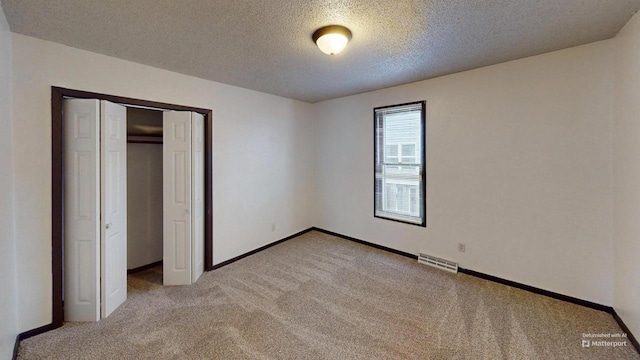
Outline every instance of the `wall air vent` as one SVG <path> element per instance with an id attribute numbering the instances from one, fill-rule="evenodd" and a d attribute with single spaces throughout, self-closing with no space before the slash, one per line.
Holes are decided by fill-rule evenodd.
<path id="1" fill-rule="evenodd" d="M 443 270 L 455 273 L 459 272 L 458 271 L 458 264 L 454 262 L 446 260 L 429 255 L 423 253 L 419 253 L 418 262 L 424 264 Z"/>

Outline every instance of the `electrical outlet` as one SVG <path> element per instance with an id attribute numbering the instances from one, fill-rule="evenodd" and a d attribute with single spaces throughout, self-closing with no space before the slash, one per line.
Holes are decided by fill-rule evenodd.
<path id="1" fill-rule="evenodd" d="M 271 229 L 273 233 L 276 229 L 276 224 L 274 223 L 272 223 L 271 228 Z"/>
<path id="2" fill-rule="evenodd" d="M 466 249 L 466 244 L 464 243 L 458 243 L 458 251 L 464 253 L 465 253 Z"/>

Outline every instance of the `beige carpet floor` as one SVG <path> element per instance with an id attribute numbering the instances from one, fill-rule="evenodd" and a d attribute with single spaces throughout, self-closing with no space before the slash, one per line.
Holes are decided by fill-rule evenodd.
<path id="1" fill-rule="evenodd" d="M 22 341 L 19 350 L 19 359 L 396 359 L 640 359 L 631 345 L 617 348 L 597 347 L 585 348 L 581 347 L 582 333 L 615 333 L 622 332 L 610 314 L 586 308 L 462 274 L 452 274 L 425 266 L 409 259 L 318 232 L 310 232 L 217 270 L 206 273 L 193 286 L 161 287 L 161 269 L 152 269 L 130 276 L 128 300 L 108 318 L 96 323 L 66 323 L 62 328 Z"/>

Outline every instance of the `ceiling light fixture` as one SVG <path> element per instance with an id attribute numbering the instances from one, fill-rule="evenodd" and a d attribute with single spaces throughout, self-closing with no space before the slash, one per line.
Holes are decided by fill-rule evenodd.
<path id="1" fill-rule="evenodd" d="M 315 31 L 312 37 L 313 40 L 322 52 L 329 55 L 334 55 L 340 53 L 346 46 L 352 35 L 351 31 L 346 27 L 338 25 L 329 25 L 321 28 Z"/>

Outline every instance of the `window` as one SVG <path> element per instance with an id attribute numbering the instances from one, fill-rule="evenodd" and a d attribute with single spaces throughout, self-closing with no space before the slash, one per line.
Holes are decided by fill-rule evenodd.
<path id="1" fill-rule="evenodd" d="M 377 217 L 419 225 L 426 226 L 425 185 L 425 101 L 413 103 L 374 108 L 374 127 L 375 131 L 374 148 L 374 207 L 374 216 Z"/>

